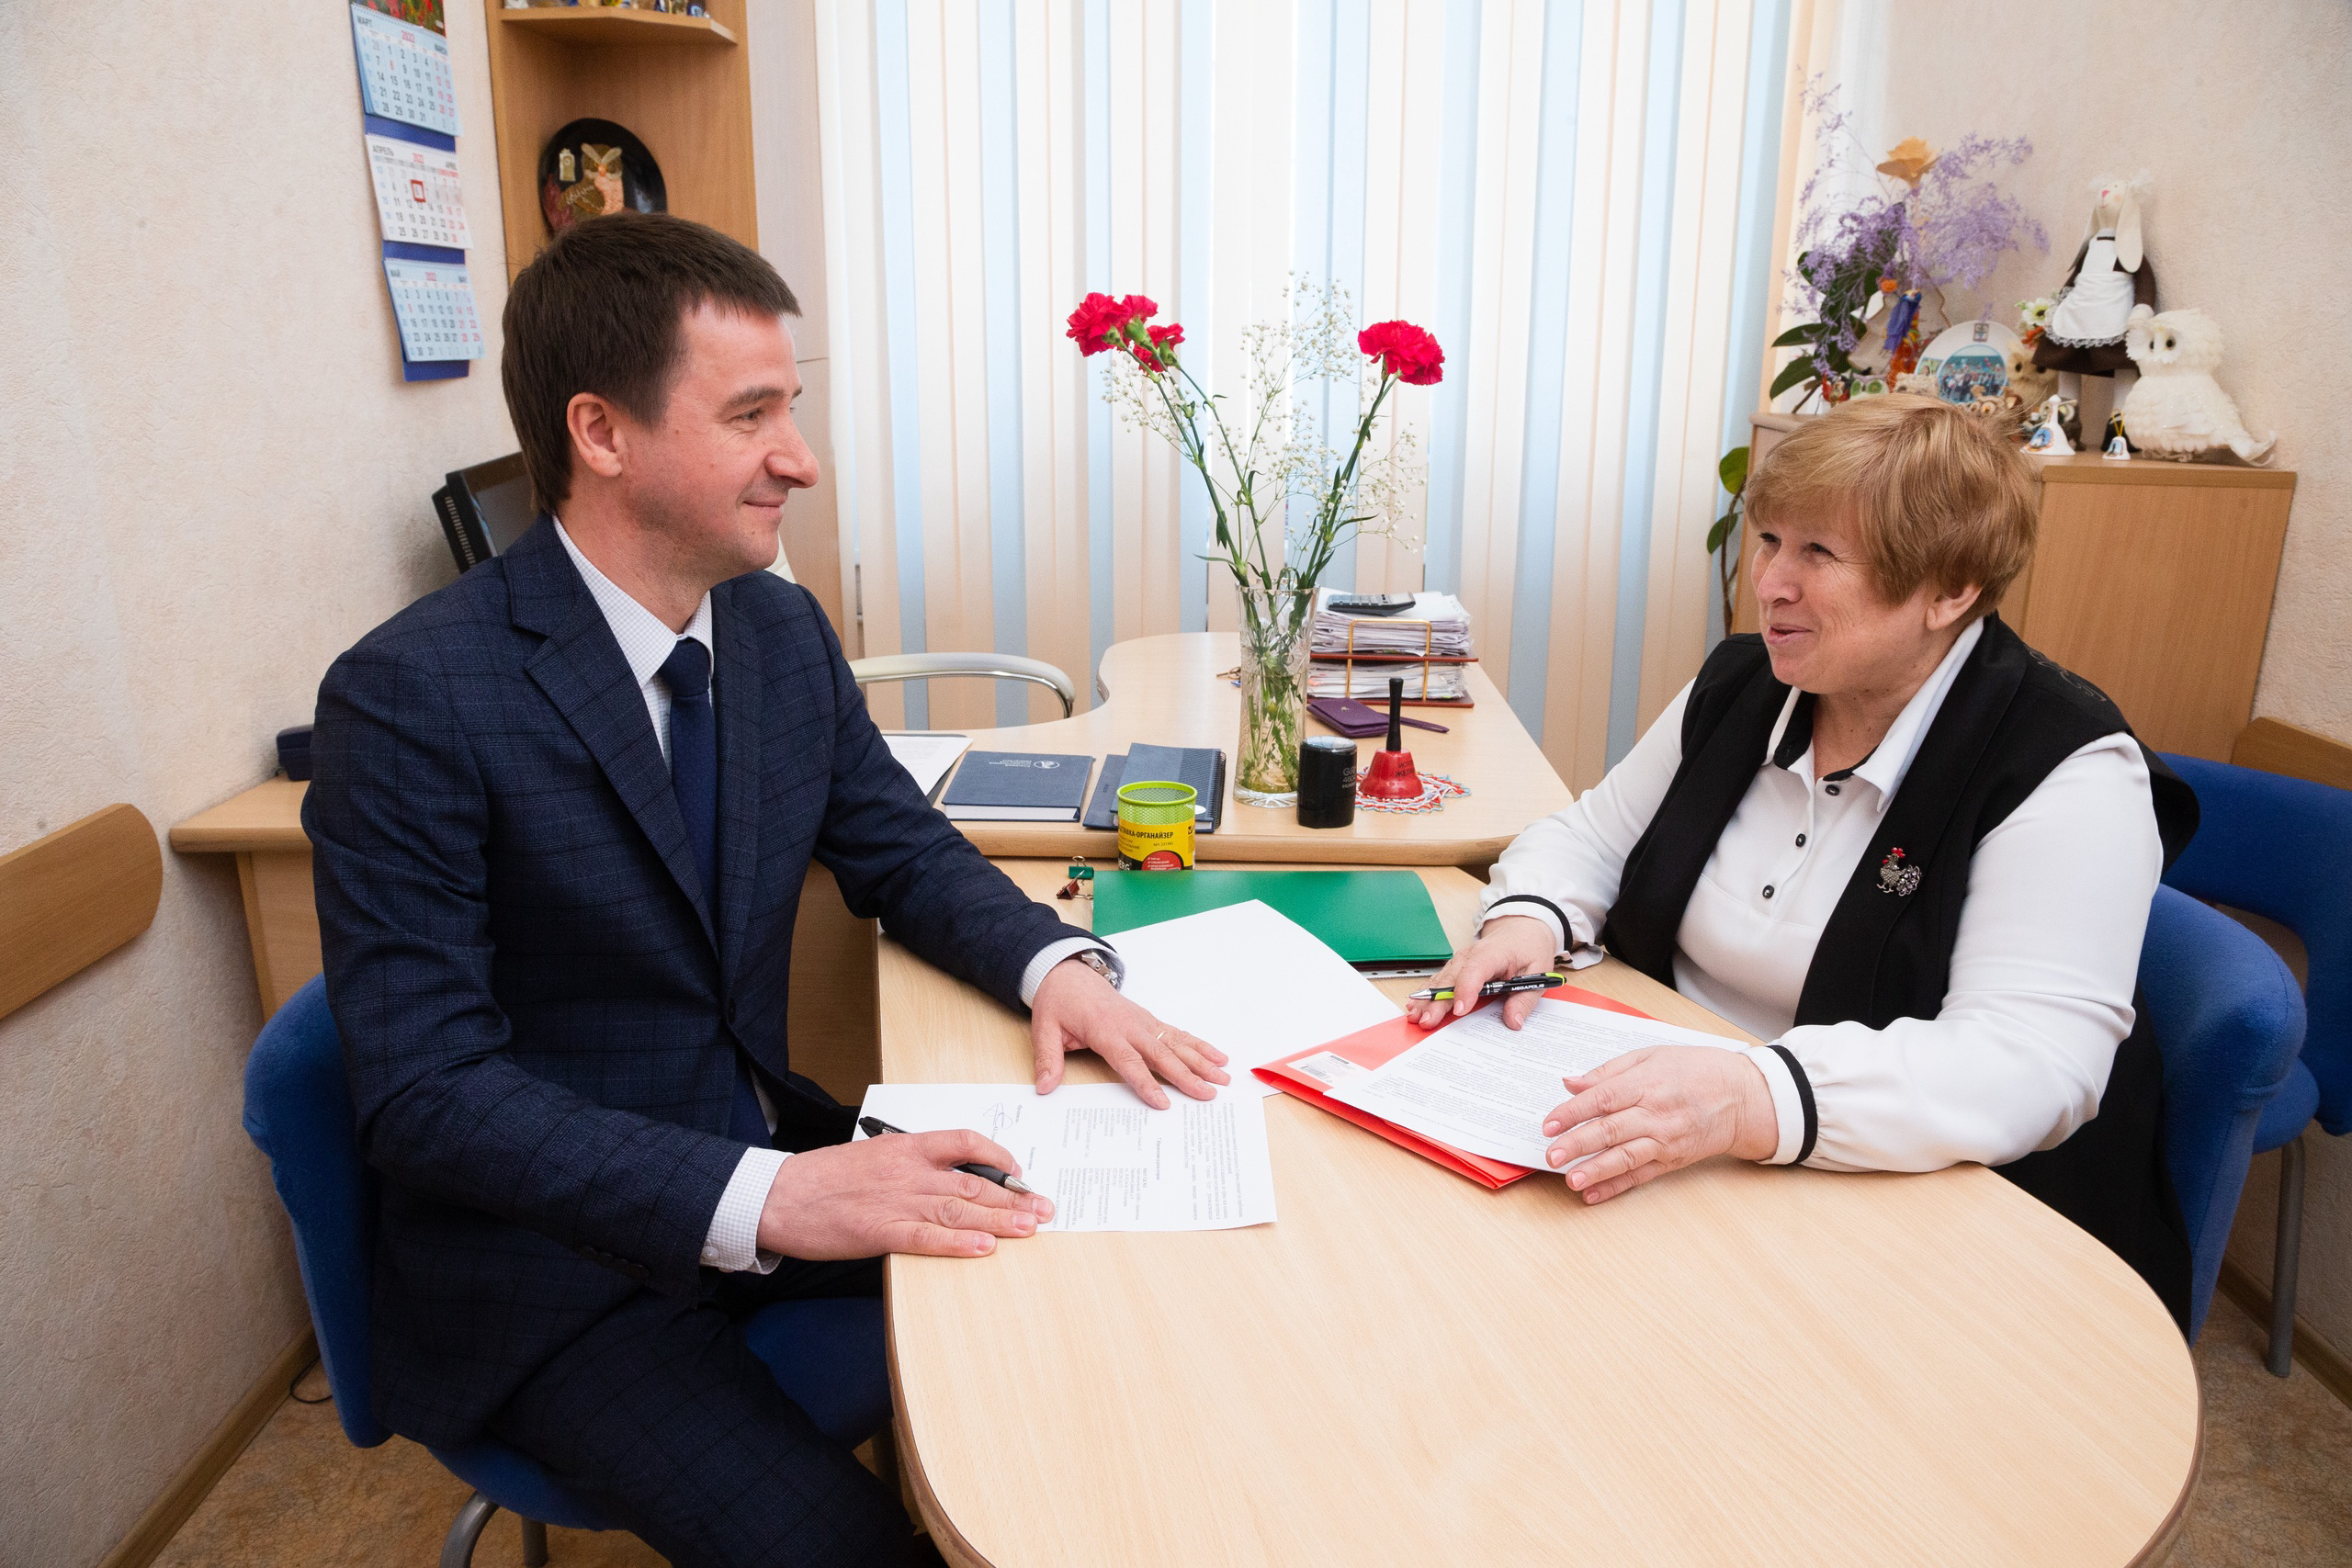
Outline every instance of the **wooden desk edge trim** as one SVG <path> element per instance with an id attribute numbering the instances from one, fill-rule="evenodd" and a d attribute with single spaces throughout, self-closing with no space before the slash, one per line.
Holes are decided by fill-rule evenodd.
<path id="1" fill-rule="evenodd" d="M 312 847 L 300 823 L 300 798 L 307 795 L 307 782 L 288 780 L 279 772 L 175 824 L 164 837 L 172 849 L 179 853 L 307 852 Z M 294 796 L 293 810 L 285 814 L 283 807 L 266 801 L 258 807 L 245 803 L 262 793 Z"/>
<path id="2" fill-rule="evenodd" d="M 169 830 L 168 840 L 172 849 L 178 853 L 198 853 L 309 852 L 312 845 L 300 826 L 290 829 L 221 829 L 182 823 Z"/>
<path id="3" fill-rule="evenodd" d="M 2203 1419 L 2205 1405 L 2200 1381 L 2197 1385 L 2198 1402 L 2195 1441 L 2185 1479 L 2169 1513 L 2140 1552 L 2132 1561 L 2130 1568 L 2152 1568 L 2171 1559 L 2183 1534 L 2188 1509 L 2201 1478 L 2204 1450 Z"/>
<path id="4" fill-rule="evenodd" d="M 914 1429 L 906 1403 L 903 1380 L 899 1374 L 896 1329 L 897 1314 L 888 1308 L 891 1266 L 886 1261 L 885 1323 L 897 1450 L 900 1471 L 915 1496 L 922 1520 L 934 1543 L 952 1568 L 995 1568 L 957 1529 L 931 1487 L 913 1433 Z"/>

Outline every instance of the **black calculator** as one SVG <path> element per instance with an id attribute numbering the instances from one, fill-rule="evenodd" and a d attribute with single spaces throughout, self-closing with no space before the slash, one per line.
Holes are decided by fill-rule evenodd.
<path id="1" fill-rule="evenodd" d="M 1405 594 L 1334 594 L 1328 600 L 1326 607 L 1335 613 L 1351 615 L 1394 616 L 1413 606 L 1416 595 Z"/>

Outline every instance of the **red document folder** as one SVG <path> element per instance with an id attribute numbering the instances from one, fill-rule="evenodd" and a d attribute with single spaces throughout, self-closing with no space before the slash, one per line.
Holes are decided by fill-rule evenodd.
<path id="1" fill-rule="evenodd" d="M 1401 1015 L 1396 1019 L 1254 1068 L 1256 1076 L 1272 1087 L 1349 1121 L 1489 1189 L 1498 1190 L 1532 1173 L 1532 1169 L 1458 1150 L 1331 1098 L 1311 1074 L 1295 1070 L 1295 1064 L 1331 1052 L 1366 1069 L 1379 1066 L 1430 1033 Z M 1637 1009 L 1576 987 L 1563 986 L 1545 990 L 1544 997 L 1636 1017 L 1649 1017 Z"/>

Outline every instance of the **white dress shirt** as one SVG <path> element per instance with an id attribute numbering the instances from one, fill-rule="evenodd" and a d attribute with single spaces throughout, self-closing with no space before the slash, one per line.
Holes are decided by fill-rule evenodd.
<path id="1" fill-rule="evenodd" d="M 1809 1082 L 1818 1129 L 1808 1166 L 1838 1170 L 1929 1170 L 1969 1160 L 1996 1166 L 2058 1144 L 2098 1111 L 2117 1047 L 2132 1028 L 2138 956 L 2162 859 L 2147 772 L 2136 741 L 2120 731 L 2077 749 L 1975 847 L 1943 1006 L 1934 1019 L 1792 1026 L 1816 944 L 1964 661 L 1983 634 L 1972 624 L 1862 764 L 1820 776 L 1813 749 L 1776 764 L 1799 694 L 1790 694 L 1749 787 L 1704 867 L 1679 929 L 1672 969 L 1678 991 L 1791 1054 Z M 1529 827 L 1498 862 L 1481 904 L 1487 917 L 1530 915 L 1551 925 L 1574 967 L 1599 961 L 1598 934 L 1619 891 L 1623 865 L 1679 770 L 1686 686 L 1615 769 L 1568 808 Z M 1797 1080 L 1777 1050 L 1747 1048 L 1770 1086 L 1779 1123 L 1775 1163 L 1791 1162 L 1801 1149 L 1804 1120 Z M 1502 901 L 1532 894 L 1566 913 L 1568 930 L 1541 903 Z"/>
<path id="2" fill-rule="evenodd" d="M 672 695 L 658 672 L 681 637 L 694 637 L 711 654 L 713 696 L 719 678 L 713 626 L 713 601 L 707 592 L 684 631 L 675 631 L 607 577 L 581 551 L 558 519 L 556 535 L 607 622 L 646 702 L 652 728 L 665 761 L 669 757 Z M 773 1272 L 781 1256 L 756 1248 L 758 1223 L 767 1193 L 789 1152 L 748 1145 L 714 1213 L 701 1254 L 703 1264 L 726 1271 Z M 1019 991 L 1023 1005 L 1031 1003 L 1046 973 L 1060 961 L 1090 949 L 1103 951 L 1114 970 L 1114 984 L 1124 976 L 1124 965 L 1114 950 L 1088 938 L 1068 938 L 1046 945 L 1025 966 Z M 753 1087 L 771 1133 L 778 1116 L 766 1090 L 754 1075 Z"/>

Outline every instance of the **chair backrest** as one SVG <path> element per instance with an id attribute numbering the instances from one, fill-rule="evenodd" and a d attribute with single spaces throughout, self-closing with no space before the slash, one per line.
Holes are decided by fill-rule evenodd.
<path id="1" fill-rule="evenodd" d="M 2153 902 L 2139 972 L 2141 995 L 2162 1056 L 2165 1094 L 2165 1130 L 2166 1161 L 2188 1230 L 2193 1259 L 2189 1325 L 2192 1339 L 2203 1322 L 2248 1168 L 2259 1115 L 2295 1062 L 2304 1033 L 2304 998 L 2282 960 L 2250 930 L 2182 892 L 2160 886 Z"/>
<path id="2" fill-rule="evenodd" d="M 2200 822 L 2196 837 L 2165 876 L 2165 882 L 2197 897 L 2257 913 L 2294 930 L 2308 953 L 2308 1033 L 2301 1055 L 2320 1088 L 2319 1122 L 2332 1135 L 2352 1131 L 2352 791 L 2201 759 L 2169 755 L 2165 758 L 2199 798 Z"/>
<path id="3" fill-rule="evenodd" d="M 326 1000 L 322 977 L 312 977 L 265 1025 L 247 1061 L 243 1123 L 248 1134 L 271 1161 L 274 1182 L 292 1224 L 301 1279 L 339 1417 L 349 1439 L 360 1448 L 379 1445 L 390 1435 L 374 1417 L 370 1370 L 370 1298 L 376 1198 L 374 1175 L 361 1159 L 339 1037 Z"/>

